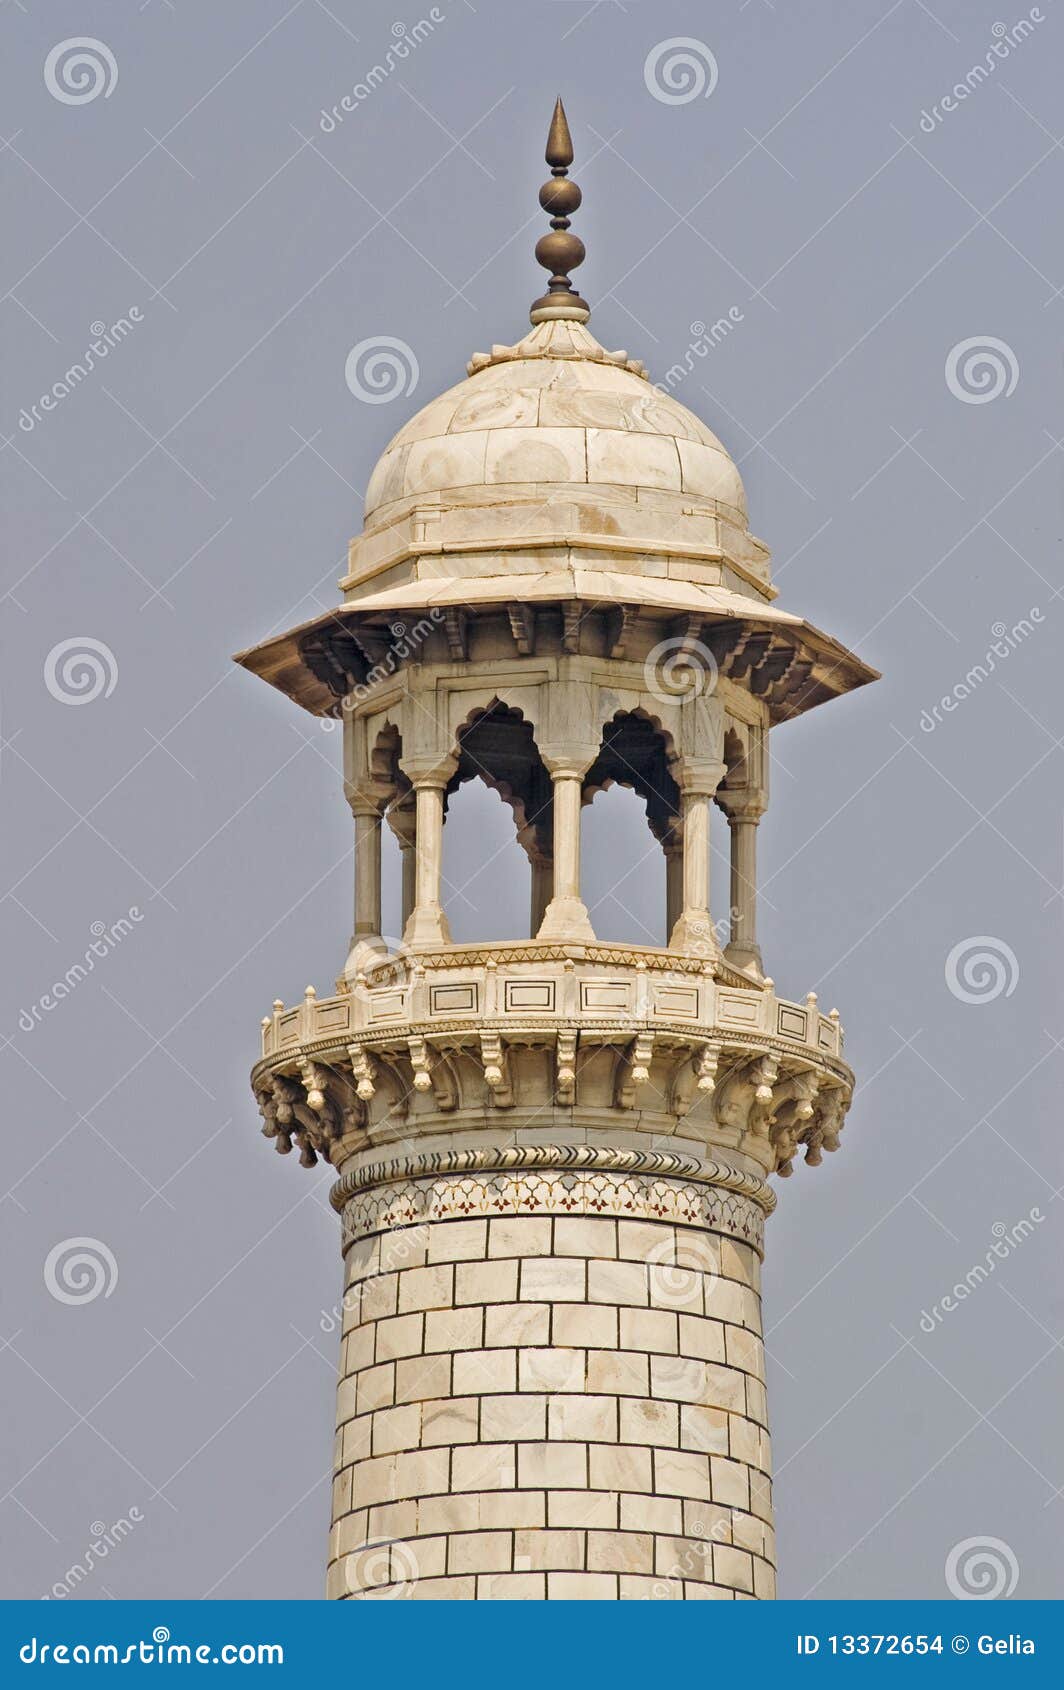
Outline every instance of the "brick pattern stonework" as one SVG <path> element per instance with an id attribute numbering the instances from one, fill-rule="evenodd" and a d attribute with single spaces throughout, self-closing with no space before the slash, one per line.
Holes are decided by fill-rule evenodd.
<path id="1" fill-rule="evenodd" d="M 329 1597 L 496 1598 L 748 1598 L 774 1596 L 774 1554 L 757 1249 L 721 1230 L 582 1214 L 538 1214 L 432 1221 L 359 1236 L 348 1246 L 328 1586 Z"/>

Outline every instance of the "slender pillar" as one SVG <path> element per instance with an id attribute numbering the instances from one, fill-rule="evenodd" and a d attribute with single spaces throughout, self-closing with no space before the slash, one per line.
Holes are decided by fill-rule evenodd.
<path id="1" fill-rule="evenodd" d="M 538 851 L 534 851 L 530 857 L 531 879 L 531 898 L 530 933 L 534 936 L 538 933 L 552 895 L 554 882 L 553 863 L 550 857 Z"/>
<path id="2" fill-rule="evenodd" d="M 351 981 L 370 963 L 379 959 L 386 949 L 381 933 L 381 822 L 383 802 L 378 794 L 370 790 L 356 789 L 349 794 L 354 821 L 354 929 L 344 974 Z"/>
<path id="3" fill-rule="evenodd" d="M 731 914 L 730 939 L 724 956 L 735 966 L 758 977 L 763 977 L 763 965 L 756 932 L 756 896 L 757 892 L 756 849 L 757 828 L 766 805 L 761 794 L 739 796 L 721 794 L 720 803 L 728 818 L 731 840 L 730 884 L 731 888 Z"/>
<path id="4" fill-rule="evenodd" d="M 444 791 L 456 767 L 455 758 L 447 757 L 428 767 L 404 760 L 403 765 L 413 784 L 416 809 L 416 849 L 414 905 L 404 929 L 404 943 L 416 947 L 450 943 L 450 932 L 440 897 L 444 808 Z"/>
<path id="5" fill-rule="evenodd" d="M 355 834 L 355 912 L 354 933 L 356 941 L 379 939 L 381 926 L 381 814 L 378 806 L 361 803 L 354 810 Z"/>
<path id="6" fill-rule="evenodd" d="M 587 909 L 580 896 L 580 843 L 582 783 L 587 764 L 549 758 L 544 752 L 544 761 L 550 771 L 553 785 L 553 892 L 537 934 L 541 939 L 559 939 L 566 938 L 591 940 L 595 937 Z"/>
<path id="7" fill-rule="evenodd" d="M 680 774 L 682 798 L 683 858 L 682 884 L 683 909 L 670 934 L 669 947 L 708 958 L 718 956 L 720 948 L 713 930 L 709 897 L 710 855 L 710 802 L 725 772 L 725 764 L 700 761 L 689 764 Z"/>
<path id="8" fill-rule="evenodd" d="M 666 870 L 666 934 L 671 935 L 683 911 L 683 857 L 682 840 L 665 844 Z"/>
<path id="9" fill-rule="evenodd" d="M 403 800 L 393 806 L 387 813 L 388 823 L 399 845 L 401 856 L 401 930 L 404 930 L 414 908 L 416 895 L 416 802 L 412 793 L 408 793 Z"/>

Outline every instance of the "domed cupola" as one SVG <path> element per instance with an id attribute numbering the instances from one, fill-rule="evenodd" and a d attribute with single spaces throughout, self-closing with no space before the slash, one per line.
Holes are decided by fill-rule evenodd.
<path id="1" fill-rule="evenodd" d="M 545 154 L 553 174 L 539 194 L 552 226 L 536 245 L 537 260 L 552 272 L 548 289 L 531 307 L 531 331 L 515 343 L 472 355 L 465 378 L 420 409 L 387 444 L 368 482 L 363 530 L 350 542 L 341 608 L 239 655 L 238 660 L 317 714 L 338 714 L 341 700 L 383 659 L 396 618 L 432 613 L 448 631 L 452 653 L 467 652 L 471 618 L 515 613 L 515 624 L 528 631 L 564 622 L 581 650 L 622 652 L 641 626 L 647 650 L 681 632 L 689 645 L 706 644 L 716 663 L 741 662 L 776 719 L 796 714 L 873 677 L 873 672 L 827 636 L 775 606 L 768 548 L 749 531 L 745 492 L 738 469 L 716 433 L 649 376 L 642 361 L 602 347 L 587 327 L 591 308 L 573 288 L 568 272 L 584 260 L 584 245 L 568 226 L 582 196 L 567 174 L 574 152 L 561 101 L 557 102 Z"/>

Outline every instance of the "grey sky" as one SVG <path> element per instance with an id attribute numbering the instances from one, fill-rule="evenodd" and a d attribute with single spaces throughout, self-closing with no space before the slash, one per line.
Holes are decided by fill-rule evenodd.
<path id="1" fill-rule="evenodd" d="M 1059 1243 L 1060 953 L 1064 864 L 1060 794 L 1059 335 L 1064 304 L 1059 7 L 1044 0 L 1031 36 L 969 79 L 1025 11 L 978 0 L 722 5 L 444 0 L 440 21 L 331 132 L 320 121 L 430 9 L 301 0 L 155 0 L 140 8 L 26 2 L 4 8 L 4 356 L 3 824 L 0 1015 L 7 1108 L 1 1298 L 3 1595 L 43 1596 L 115 1521 L 144 1516 L 77 1590 L 81 1595 L 319 1597 L 327 1526 L 340 1239 L 324 1173 L 305 1174 L 262 1142 L 247 1080 L 264 1011 L 336 978 L 350 933 L 350 831 L 333 735 L 229 662 L 231 652 L 329 605 L 369 471 L 393 430 L 493 342 L 517 339 L 542 278 L 532 258 L 546 124 L 560 90 L 573 126 L 593 331 L 663 373 L 733 307 L 731 329 L 673 392 L 716 428 L 742 467 L 755 531 L 773 546 L 780 598 L 886 672 L 883 682 L 774 734 L 773 804 L 761 828 L 763 950 L 782 993 L 840 1007 L 860 1088 L 839 1155 L 785 1183 L 770 1227 L 766 1290 L 783 1596 L 943 1596 L 946 1555 L 969 1536 L 1004 1539 L 1019 1564 L 1017 1597 L 1061 1595 L 1063 1309 Z M 656 872 L 628 873 L 650 843 L 626 795 L 606 794 L 585 822 L 587 896 L 603 934 L 657 932 Z M 464 788 L 448 824 L 448 863 L 464 867 L 459 933 L 504 933 L 525 896 L 516 848 L 474 873 L 505 835 L 498 798 Z M 351 346 L 381 334 L 407 341 L 420 367 L 415 391 L 386 405 L 359 402 L 343 379 Z M 657 43 L 681 35 L 705 42 L 720 69 L 712 96 L 667 104 L 648 91 L 643 66 Z M 102 39 L 118 68 L 110 93 L 78 104 L 54 97 L 42 73 L 51 48 L 80 35 Z M 64 1305 L 44 1285 L 48 1251 L 78 1237 L 104 1242 L 119 1274 L 111 1295 Z M 947 987 L 947 957 L 979 935 L 993 940 L 1008 987 L 969 1003 Z M 99 641 L 100 697 L 66 704 L 57 645 Z M 1044 1216 L 953 1311 L 920 1320 L 1034 1208 Z M 124 318 L 132 326 L 51 411 L 38 405 L 98 332 Z M 971 385 L 960 343 L 990 339 L 1003 391 Z M 39 1002 L 97 938 L 106 953 L 52 1010 Z M 1007 654 L 971 681 L 1003 625 Z"/>

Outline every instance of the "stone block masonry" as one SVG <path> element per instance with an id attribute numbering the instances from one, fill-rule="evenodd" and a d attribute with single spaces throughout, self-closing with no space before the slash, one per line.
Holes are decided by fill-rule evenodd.
<path id="1" fill-rule="evenodd" d="M 334 1500 L 327 1593 L 332 1598 L 741 1598 L 774 1596 L 774 1553 L 757 1248 L 724 1232 L 598 1215 L 501 1215 L 387 1229 L 356 1238 L 348 1248 L 338 1404 Z"/>

